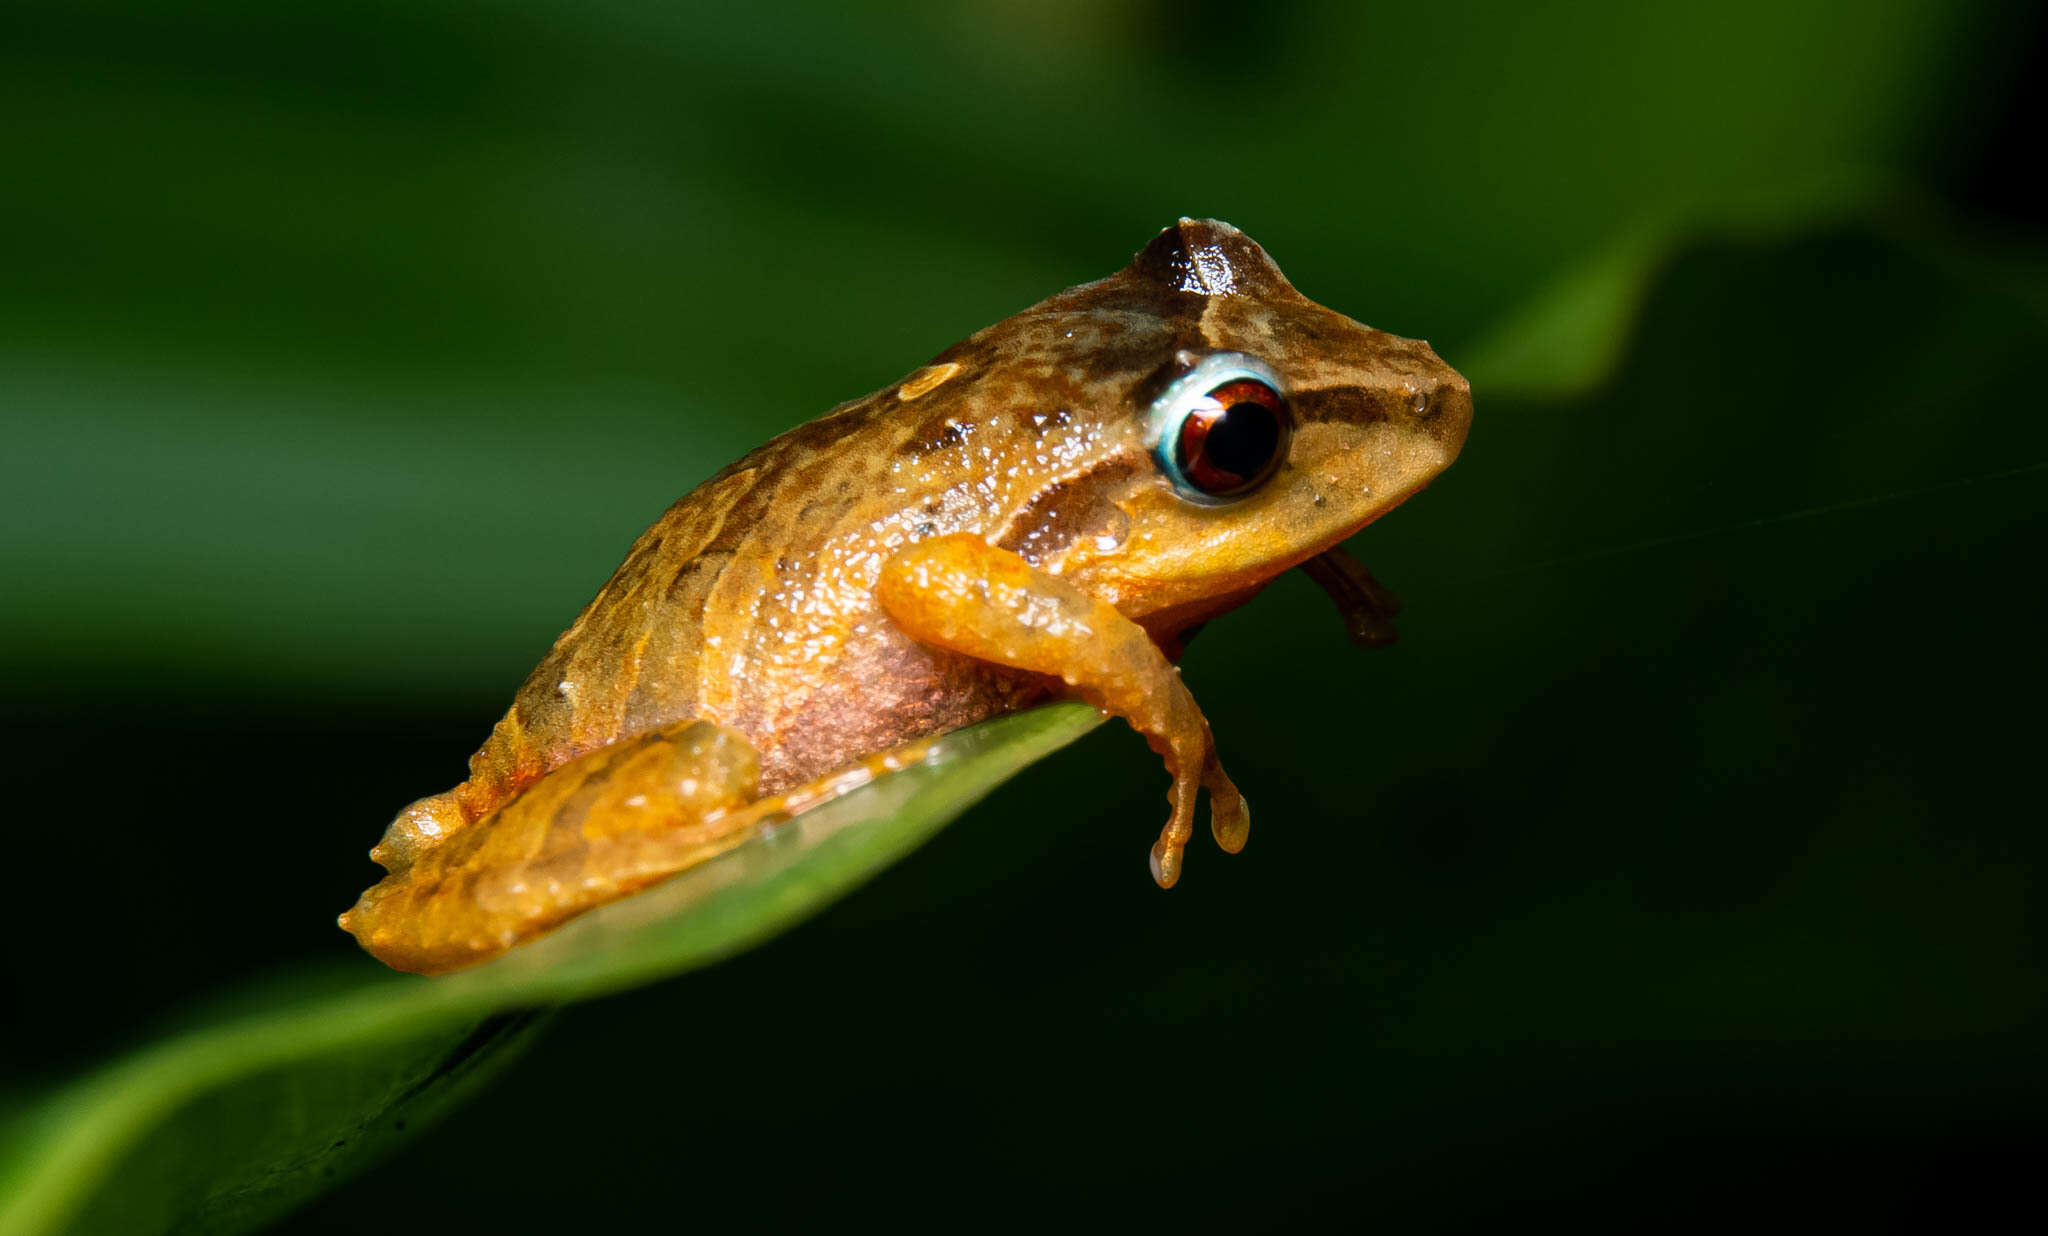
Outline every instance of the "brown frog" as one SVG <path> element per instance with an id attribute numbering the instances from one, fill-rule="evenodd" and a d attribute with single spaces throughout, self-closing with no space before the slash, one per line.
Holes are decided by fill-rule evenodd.
<path id="1" fill-rule="evenodd" d="M 1129 722 L 1163 758 L 1172 780 L 1170 817 L 1150 856 L 1160 886 L 1177 881 L 1200 787 L 1209 790 L 1213 836 L 1229 852 L 1245 844 L 1248 808 L 1218 762 L 1209 726 L 1173 664 L 1187 632 L 1300 565 L 1338 601 L 1360 643 L 1387 640 L 1392 601 L 1338 545 L 1421 488 L 1457 456 L 1471 419 L 1469 384 L 1423 344 L 1367 328 L 1298 294 L 1260 247 L 1227 223 L 1185 219 L 1162 232 L 1118 274 L 1059 293 L 971 336 L 896 383 L 777 437 L 684 496 L 638 539 L 625 561 L 528 678 L 457 786 L 404 809 L 371 855 L 390 872 L 339 920 L 372 953 L 395 968 L 433 974 L 485 960 L 586 910 L 659 881 L 869 777 L 920 759 L 927 738 L 1055 697 L 1076 697 Z"/>

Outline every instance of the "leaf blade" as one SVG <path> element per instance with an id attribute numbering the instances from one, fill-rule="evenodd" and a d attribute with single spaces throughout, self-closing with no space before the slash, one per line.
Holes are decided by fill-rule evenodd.
<path id="1" fill-rule="evenodd" d="M 17 1125 L 10 1155 L 0 1170 L 0 1236 L 36 1236 L 63 1231 L 246 1230 L 391 1148 L 456 1098 L 450 1082 L 480 1080 L 483 1065 L 501 1064 L 524 1034 L 498 1032 L 478 1048 L 463 1048 L 496 1017 L 586 999 L 694 969 L 754 946 L 815 914 L 928 839 L 1011 776 L 1097 727 L 1103 717 L 1087 706 L 1066 702 L 996 719 L 944 739 L 934 760 L 893 774 L 799 817 L 772 839 L 746 844 L 654 890 L 601 909 L 492 963 L 439 981 L 368 972 L 361 985 L 298 1007 L 262 1012 L 201 1029 L 146 1049 L 58 1091 Z M 326 1108 L 262 1113 L 239 1128 L 257 1146 L 207 1144 L 206 1108 L 238 1095 Z M 332 1136 L 348 1127 L 381 1133 L 368 1141 Z M 96 1188 L 117 1173 L 124 1181 L 119 1191 Z"/>

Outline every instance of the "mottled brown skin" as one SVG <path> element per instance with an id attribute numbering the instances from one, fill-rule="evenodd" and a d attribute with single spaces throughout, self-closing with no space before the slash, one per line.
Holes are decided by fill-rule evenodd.
<path id="1" fill-rule="evenodd" d="M 1175 881 L 1200 785 L 1209 789 L 1217 839 L 1232 851 L 1244 843 L 1244 805 L 1217 762 L 1207 724 L 1170 662 L 1184 632 L 1245 600 L 1284 571 L 1309 561 L 1362 643 L 1384 642 L 1393 600 L 1335 546 L 1424 485 L 1457 455 L 1470 420 L 1469 386 L 1424 344 L 1372 330 L 1300 296 L 1252 240 L 1216 221 L 1181 220 L 1114 276 L 1067 290 L 967 338 L 900 382 L 777 437 L 682 498 L 640 537 L 619 569 L 528 678 L 457 788 L 407 807 L 372 855 L 390 871 L 341 921 L 373 953 L 398 968 L 432 973 L 472 963 L 743 840 L 762 815 L 814 802 L 859 777 L 819 780 L 842 770 L 882 771 L 915 756 L 906 745 L 1059 695 L 1078 696 L 1130 721 L 1162 755 L 1175 779 L 1173 814 L 1152 857 L 1161 885 Z M 1216 351 L 1251 354 L 1283 376 L 1295 426 L 1285 463 L 1260 487 L 1221 506 L 1191 503 L 1161 474 L 1147 439 L 1147 408 L 1170 381 Z"/>

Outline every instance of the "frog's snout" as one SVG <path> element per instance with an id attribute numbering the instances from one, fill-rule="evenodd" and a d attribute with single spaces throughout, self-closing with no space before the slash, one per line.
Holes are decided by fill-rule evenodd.
<path id="1" fill-rule="evenodd" d="M 1462 375 L 1446 366 L 1442 377 L 1437 380 L 1433 389 L 1423 393 L 1417 415 L 1418 424 L 1442 448 L 1446 466 L 1458 456 L 1469 431 L 1473 409 L 1470 384 Z"/>

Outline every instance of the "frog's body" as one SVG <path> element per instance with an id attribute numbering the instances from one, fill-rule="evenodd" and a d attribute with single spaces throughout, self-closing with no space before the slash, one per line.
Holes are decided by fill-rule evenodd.
<path id="1" fill-rule="evenodd" d="M 471 963 L 741 840 L 764 813 L 801 808 L 849 780 L 827 774 L 895 766 L 913 742 L 1065 693 L 1126 717 L 1162 752 L 1175 776 L 1174 815 L 1153 859 L 1162 885 L 1176 878 L 1199 783 L 1210 788 L 1218 839 L 1242 844 L 1243 805 L 1215 760 L 1207 725 L 1170 664 L 1181 634 L 1301 563 L 1370 626 L 1377 590 L 1334 546 L 1420 488 L 1456 455 L 1470 418 L 1468 387 L 1423 344 L 1369 330 L 1298 295 L 1257 245 L 1226 224 L 1183 219 L 1115 276 L 1066 291 L 972 336 L 900 382 L 778 437 L 682 498 L 637 541 L 624 563 L 528 679 L 457 787 L 402 812 L 373 855 L 391 871 L 342 922 L 390 965 L 429 973 Z M 1220 503 L 1163 474 L 1158 408 L 1176 381 L 1214 358 L 1242 355 L 1284 393 L 1284 435 L 1265 477 Z"/>

